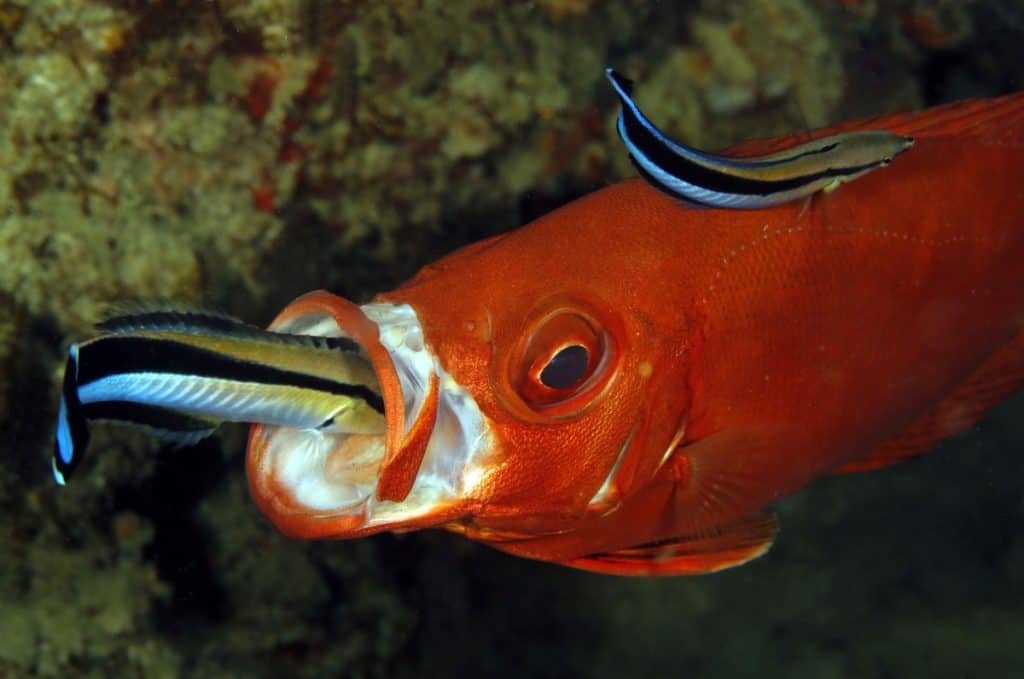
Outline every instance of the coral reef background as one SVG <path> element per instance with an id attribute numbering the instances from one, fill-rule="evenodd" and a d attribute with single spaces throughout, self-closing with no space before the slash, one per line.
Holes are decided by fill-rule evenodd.
<path id="1" fill-rule="evenodd" d="M 452 536 L 431 532 L 337 544 L 288 541 L 263 522 L 248 497 L 242 467 L 245 432 L 235 428 L 193 449 L 160 451 L 152 440 L 123 431 L 99 431 L 82 471 L 65 490 L 53 486 L 48 463 L 63 351 L 113 304 L 144 300 L 215 308 L 264 323 L 290 298 L 322 286 L 358 300 L 392 286 L 435 257 L 473 240 L 520 224 L 580 194 L 633 173 L 612 129 L 617 106 L 602 73 L 611 64 L 638 80 L 638 98 L 653 120 L 693 144 L 709 148 L 865 115 L 1020 89 L 1024 83 L 1024 8 L 1017 2 L 990 0 L 733 0 L 650 3 L 637 0 L 434 1 L 428 0 L 0 0 L 0 554 L 0 677 L 36 677 L 521 676 L 1012 677 L 1024 664 L 1024 479 L 1020 472 L 1024 400 L 1009 402 L 977 429 L 910 463 L 875 474 L 825 480 L 780 505 L 783 533 L 770 555 L 739 570 L 697 579 L 617 580 L 514 559 Z"/>

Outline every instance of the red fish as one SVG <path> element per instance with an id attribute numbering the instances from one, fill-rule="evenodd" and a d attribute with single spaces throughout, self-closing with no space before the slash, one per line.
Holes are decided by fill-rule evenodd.
<path id="1" fill-rule="evenodd" d="M 930 449 L 936 441 L 976 423 L 985 409 L 1017 390 L 1024 374 L 1024 94 L 841 125 L 823 135 L 869 127 L 913 136 L 917 143 L 890 167 L 800 204 L 748 211 L 692 209 L 634 179 L 600 190 L 515 231 L 469 246 L 423 269 L 410 282 L 362 307 L 321 291 L 301 297 L 283 311 L 271 328 L 312 334 L 349 335 L 366 349 L 381 382 L 388 426 L 387 436 L 326 435 L 257 425 L 251 432 L 248 462 L 250 487 L 261 510 L 287 535 L 338 539 L 433 527 L 455 531 L 512 554 L 606 573 L 664 575 L 702 573 L 737 565 L 768 551 L 777 531 L 770 504 L 823 475 L 882 467 Z M 792 141 L 780 140 L 745 145 L 746 154 L 769 153 Z"/>

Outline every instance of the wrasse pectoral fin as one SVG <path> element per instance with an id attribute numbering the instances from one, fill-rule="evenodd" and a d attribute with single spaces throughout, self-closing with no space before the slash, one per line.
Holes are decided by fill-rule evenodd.
<path id="1" fill-rule="evenodd" d="M 769 550 L 778 531 L 777 522 L 771 514 L 758 514 L 724 527 L 714 529 L 703 535 L 675 538 L 637 547 L 568 560 L 565 565 L 604 574 L 642 576 L 667 576 L 709 573 L 740 565 L 760 556 Z"/>
<path id="2" fill-rule="evenodd" d="M 66 365 L 53 460 L 53 474 L 61 486 L 84 454 L 89 438 L 89 421 L 104 421 L 137 426 L 176 446 L 190 445 L 211 434 L 222 422 L 245 422 L 314 430 L 328 434 L 379 434 L 385 430 L 383 403 L 375 372 L 355 342 L 347 338 L 280 334 L 255 328 L 225 315 L 148 309 L 143 312 L 108 320 L 98 326 L 106 333 L 71 347 Z"/>
<path id="3" fill-rule="evenodd" d="M 617 130 L 637 170 L 651 185 L 673 197 L 694 205 L 724 208 L 757 209 L 800 199 L 822 190 L 831 191 L 840 185 L 886 165 L 912 145 L 912 138 L 883 131 L 860 131 L 824 137 L 770 155 L 738 158 L 711 154 L 686 145 L 665 135 L 642 112 L 632 98 L 632 82 L 608 67 L 606 74 L 621 101 L 622 109 L 617 121 Z"/>

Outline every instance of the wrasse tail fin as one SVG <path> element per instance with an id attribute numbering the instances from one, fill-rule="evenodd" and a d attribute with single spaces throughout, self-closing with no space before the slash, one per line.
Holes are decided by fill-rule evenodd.
<path id="1" fill-rule="evenodd" d="M 926 416 L 918 420 L 899 436 L 888 441 L 868 455 L 838 468 L 834 473 L 841 474 L 868 471 L 887 467 L 927 452 L 945 438 L 965 431 L 983 418 L 987 410 L 1012 395 L 1024 385 L 1024 332 L 992 356 L 957 389 L 942 401 Z"/>
<path id="2" fill-rule="evenodd" d="M 52 469 L 56 482 L 61 486 L 65 485 L 68 477 L 80 461 L 83 451 L 87 448 L 90 436 L 88 424 L 77 391 L 78 350 L 76 345 L 71 347 L 65 366 L 52 465 Z"/>
<path id="3" fill-rule="evenodd" d="M 563 561 L 568 566 L 605 574 L 637 576 L 670 576 L 709 573 L 740 565 L 760 556 L 769 550 L 778 531 L 776 519 L 771 514 L 757 514 L 726 526 L 706 531 L 702 535 L 673 538 L 635 547 Z"/>

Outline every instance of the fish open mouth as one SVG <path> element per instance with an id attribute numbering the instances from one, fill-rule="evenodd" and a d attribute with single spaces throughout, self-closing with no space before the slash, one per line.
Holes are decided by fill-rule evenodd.
<path id="1" fill-rule="evenodd" d="M 428 515 L 439 524 L 456 517 L 486 473 L 481 459 L 494 450 L 490 428 L 471 395 L 443 370 L 426 342 L 414 310 L 408 305 L 373 303 L 360 307 L 321 290 L 304 296 L 289 305 L 269 327 L 274 331 L 326 337 L 349 337 L 359 344 L 377 374 L 384 403 L 386 430 L 379 433 L 329 431 L 260 425 L 252 426 L 247 463 L 250 486 L 257 504 L 284 533 L 304 537 L 347 537 L 381 530 Z"/>

